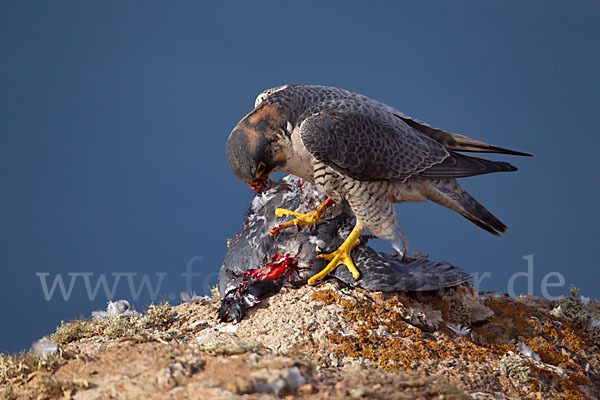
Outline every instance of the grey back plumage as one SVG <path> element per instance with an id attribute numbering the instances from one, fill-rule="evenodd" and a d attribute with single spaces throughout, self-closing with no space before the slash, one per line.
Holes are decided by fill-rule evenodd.
<path id="1" fill-rule="evenodd" d="M 517 169 L 508 163 L 492 161 L 458 154 L 457 151 L 499 153 L 522 155 L 527 154 L 491 145 L 460 135 L 444 131 L 407 116 L 391 107 L 365 96 L 342 89 L 323 86 L 290 84 L 263 92 L 256 103 L 267 102 L 280 105 L 294 125 L 298 127 L 301 139 L 308 152 L 316 159 L 341 174 L 359 180 L 378 180 L 403 181 L 415 177 L 440 177 L 455 178 L 495 172 L 512 171 Z"/>

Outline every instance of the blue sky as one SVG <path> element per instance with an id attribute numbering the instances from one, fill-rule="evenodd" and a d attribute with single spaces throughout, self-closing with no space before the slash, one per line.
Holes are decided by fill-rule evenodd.
<path id="1" fill-rule="evenodd" d="M 565 294 L 570 283 L 580 287 L 584 295 L 598 297 L 598 263 L 593 256 L 598 236 L 598 139 L 600 6 L 594 1 L 542 1 L 463 2 L 276 2 L 4 1 L 0 3 L 0 223 L 0 300 L 4 307 L 0 351 L 17 351 L 52 330 L 60 322 L 104 307 L 107 297 L 102 288 L 91 301 L 84 286 L 87 278 L 93 289 L 100 275 L 115 286 L 114 298 L 128 298 L 140 310 L 151 301 L 146 287 L 134 302 L 129 280 L 137 291 L 145 274 L 162 299 L 186 289 L 186 264 L 198 275 L 191 278 L 191 288 L 202 294 L 214 281 L 226 250 L 226 239 L 237 233 L 252 193 L 230 173 L 224 147 L 230 130 L 251 109 L 256 95 L 263 89 L 291 82 L 331 85 L 366 94 L 430 124 L 491 143 L 535 154 L 534 159 L 500 156 L 520 168 L 519 172 L 462 179 L 463 186 L 510 227 L 509 235 L 496 239 L 452 212 L 431 203 L 398 205 L 399 220 L 409 241 L 409 248 L 429 253 L 432 258 L 453 262 L 471 273 L 490 273 L 478 288 L 506 292 L 512 275 L 528 270 L 527 255 L 533 255 L 533 290 L 540 296 L 545 275 L 560 272 L 566 284 L 545 289 L 550 296 Z M 72 294 L 66 302 L 57 288 L 47 301 L 39 273 L 51 284 L 59 273 L 67 286 L 74 276 Z M 526 277 L 514 280 L 515 294 L 528 291 Z M 546 282 L 560 282 L 556 274 Z"/>

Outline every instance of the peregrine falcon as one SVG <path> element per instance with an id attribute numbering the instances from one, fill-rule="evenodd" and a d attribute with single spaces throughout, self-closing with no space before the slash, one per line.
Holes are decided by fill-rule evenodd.
<path id="1" fill-rule="evenodd" d="M 271 231 L 272 235 L 289 226 L 312 226 L 320 222 L 324 211 L 335 202 L 347 202 L 356 217 L 355 227 L 336 251 L 319 256 L 329 261 L 326 267 L 307 281 L 312 285 L 342 264 L 346 265 L 356 280 L 361 275 L 352 261 L 351 252 L 360 242 L 360 236 L 366 228 L 376 236 L 390 240 L 398 252 L 404 254 L 406 248 L 395 215 L 394 203 L 425 201 L 430 200 L 457 212 L 478 226 L 495 235 L 506 232 L 507 227 L 461 187 L 455 179 L 494 172 L 514 171 L 518 169 L 510 164 L 462 154 L 460 152 L 498 153 L 525 156 L 529 154 L 491 145 L 457 134 L 444 131 L 412 118 L 387 105 L 362 95 L 338 88 L 310 85 L 289 84 L 264 91 L 256 98 L 255 108 L 238 123 L 230 134 L 227 144 L 227 156 L 233 173 L 258 193 L 272 171 L 283 171 L 297 176 L 313 184 L 328 197 L 316 210 L 303 214 L 291 210 L 277 209 L 276 215 L 296 217 Z"/>

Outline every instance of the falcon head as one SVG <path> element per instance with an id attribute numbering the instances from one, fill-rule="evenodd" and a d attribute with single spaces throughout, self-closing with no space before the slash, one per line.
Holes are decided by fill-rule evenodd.
<path id="1" fill-rule="evenodd" d="M 285 164 L 287 159 L 285 151 L 287 146 L 282 135 L 287 123 L 275 105 L 262 103 L 239 122 L 230 134 L 227 144 L 227 156 L 232 172 L 259 194 L 269 174 L 273 171 L 278 169 Z"/>

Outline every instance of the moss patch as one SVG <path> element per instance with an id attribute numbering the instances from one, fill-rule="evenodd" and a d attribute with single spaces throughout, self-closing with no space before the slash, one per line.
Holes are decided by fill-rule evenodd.
<path id="1" fill-rule="evenodd" d="M 47 399 L 70 398 L 77 390 L 89 387 L 89 382 L 81 379 L 61 379 L 51 375 L 67 362 L 59 353 L 40 356 L 30 352 L 22 352 L 14 355 L 0 354 L 0 400 L 11 400 L 19 398 L 32 398 L 43 400 Z M 18 395 L 14 390 L 20 389 Z"/>
<path id="2" fill-rule="evenodd" d="M 552 312 L 555 316 L 561 319 L 573 324 L 587 335 L 590 341 L 595 345 L 600 347 L 600 326 L 592 326 L 592 321 L 600 321 L 600 302 L 596 299 L 584 302 L 581 297 L 577 288 L 573 286 L 570 287 L 571 296 L 564 297 L 556 301 L 556 305 Z"/>
<path id="3" fill-rule="evenodd" d="M 165 328 L 177 320 L 177 312 L 167 302 L 159 305 L 150 305 L 148 309 L 143 315 L 106 317 L 95 319 L 86 319 L 76 320 L 66 323 L 63 321 L 56 331 L 51 337 L 51 340 L 59 344 L 66 344 L 80 339 L 98 336 L 106 336 L 111 338 L 126 337 L 130 337 L 135 335 L 146 329 L 152 329 Z"/>
<path id="4" fill-rule="evenodd" d="M 499 361 L 499 369 L 501 374 L 509 377 L 510 380 L 515 384 L 519 385 L 524 384 L 530 381 L 531 376 L 531 369 L 528 363 L 523 360 L 523 358 L 519 356 L 512 351 L 510 351 Z"/>
<path id="5" fill-rule="evenodd" d="M 50 373 L 56 370 L 65 362 L 59 353 L 40 356 L 30 352 L 22 352 L 14 355 L 10 355 L 0 354 L 0 385 L 15 384 L 22 382 L 26 382 L 32 378 L 35 374 L 41 372 Z"/>

